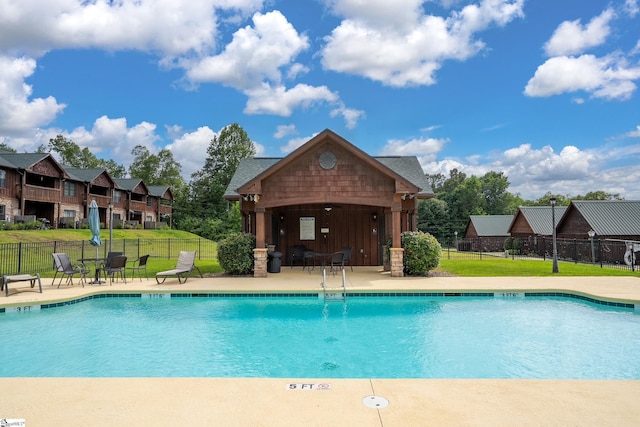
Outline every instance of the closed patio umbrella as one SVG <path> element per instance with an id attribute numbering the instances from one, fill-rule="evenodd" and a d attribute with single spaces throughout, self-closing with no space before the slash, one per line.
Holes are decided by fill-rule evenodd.
<path id="1" fill-rule="evenodd" d="M 98 262 L 98 248 L 101 244 L 100 231 L 100 224 L 99 209 L 97 204 L 95 200 L 92 200 L 89 207 L 89 216 L 88 221 L 90 230 L 92 234 L 91 238 L 89 240 L 90 244 L 96 247 L 96 273 L 95 280 L 90 283 L 96 284 L 105 283 L 99 280 L 99 276 L 97 264 Z"/>

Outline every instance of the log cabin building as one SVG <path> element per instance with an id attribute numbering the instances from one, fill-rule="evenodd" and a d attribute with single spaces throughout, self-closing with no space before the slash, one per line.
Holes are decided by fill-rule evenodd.
<path id="1" fill-rule="evenodd" d="M 155 225 L 161 222 L 171 226 L 173 194 L 167 187 L 147 187 L 140 179 L 126 180 L 113 179 L 105 169 L 79 169 L 62 165 L 49 153 L 16 153 L 0 151 L 0 221 L 7 223 L 32 222 L 38 220 L 55 228 L 60 227 L 74 228 L 87 219 L 89 214 L 88 207 L 92 199 L 96 201 L 99 207 L 100 219 L 108 228 L 110 214 L 113 214 L 115 228 L 121 224 L 117 221 L 127 222 L 131 227 L 142 223 Z"/>
<path id="2" fill-rule="evenodd" d="M 269 245 L 283 255 L 283 263 L 288 263 L 294 246 L 304 245 L 312 253 L 327 254 L 349 247 L 352 251 L 351 266 L 383 266 L 387 241 L 391 242 L 389 263 L 392 277 L 403 276 L 403 252 L 400 242 L 400 233 L 417 230 L 418 199 L 429 199 L 434 196 L 416 156 L 372 157 L 330 130 L 324 130 L 284 158 L 254 158 L 242 160 L 225 193 L 225 199 L 239 202 L 243 220 L 243 231 L 256 235 L 256 249 L 254 255 L 254 277 L 267 276 L 267 256 Z"/>

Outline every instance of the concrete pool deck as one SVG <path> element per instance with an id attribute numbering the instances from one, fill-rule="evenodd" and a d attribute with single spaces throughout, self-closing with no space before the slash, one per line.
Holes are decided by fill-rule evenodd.
<path id="1" fill-rule="evenodd" d="M 426 379 L 422 380 L 348 379 L 145 378 L 0 378 L 0 418 L 24 419 L 27 426 L 299 426 L 569 426 L 634 426 L 640 424 L 640 380 L 546 380 Z M 513 292 L 532 291 L 569 292 L 605 300 L 640 304 L 640 277 L 535 277 L 527 278 L 491 277 L 469 278 L 445 277 L 415 278 L 393 278 L 378 268 L 355 267 L 353 272 L 347 267 L 347 290 L 362 292 L 431 291 L 473 292 L 486 291 Z M 164 292 L 168 291 L 219 292 L 321 292 L 321 276 L 318 268 L 310 273 L 299 268 L 283 267 L 281 272 L 263 279 L 217 277 L 200 279 L 193 277 L 181 285 L 173 278 L 158 286 L 154 280 L 130 280 L 126 283 L 79 286 L 51 286 L 51 279 L 42 279 L 44 293 L 28 292 L 13 293 L 16 288 L 26 289 L 22 283 L 13 283 L 9 297 L 0 296 L 0 307 L 25 306 L 47 302 L 72 300 L 85 295 L 104 292 Z M 385 407 L 368 407 L 362 401 L 376 402 L 368 396 L 380 396 L 390 403 Z M 341 286 L 341 276 L 328 275 L 328 284 L 332 289 Z M 328 389 L 309 389 L 308 384 L 329 384 Z M 63 359 L 49 363 L 64 363 Z"/>

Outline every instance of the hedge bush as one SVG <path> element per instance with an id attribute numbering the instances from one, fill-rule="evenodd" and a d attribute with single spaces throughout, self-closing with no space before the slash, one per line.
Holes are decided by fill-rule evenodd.
<path id="1" fill-rule="evenodd" d="M 404 274 L 412 276 L 420 276 L 428 274 L 429 271 L 437 267 L 440 262 L 441 246 L 437 239 L 431 234 L 420 231 L 414 232 L 403 232 L 401 235 L 401 240 L 404 251 L 403 263 L 404 265 Z"/>
<path id="2" fill-rule="evenodd" d="M 218 260 L 221 267 L 226 273 L 233 275 L 247 275 L 253 273 L 254 261 L 254 255 L 253 251 L 256 246 L 255 235 L 248 233 L 236 233 L 230 235 L 222 240 L 218 244 Z"/>

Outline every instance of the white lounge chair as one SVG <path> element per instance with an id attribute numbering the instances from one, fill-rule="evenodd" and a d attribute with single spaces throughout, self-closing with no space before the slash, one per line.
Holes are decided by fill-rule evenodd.
<path id="1" fill-rule="evenodd" d="M 177 264 L 174 269 L 156 273 L 155 277 L 158 284 L 164 283 L 167 277 L 171 277 L 176 276 L 181 284 L 186 282 L 194 269 L 197 270 L 201 277 L 203 277 L 198 267 L 194 263 L 196 255 L 196 251 L 181 251 L 179 255 Z"/>

